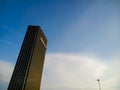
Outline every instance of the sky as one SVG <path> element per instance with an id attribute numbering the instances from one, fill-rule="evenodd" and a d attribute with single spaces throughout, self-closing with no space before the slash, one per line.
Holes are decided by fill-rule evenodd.
<path id="1" fill-rule="evenodd" d="M 25 34 L 28 25 L 39 25 L 42 29 L 46 36 L 48 40 L 47 50 L 46 53 L 43 74 L 42 79 L 41 90 L 99 90 L 97 80 L 99 77 L 101 86 L 101 90 L 120 90 L 120 85 L 119 87 L 120 80 L 120 76 L 119 78 L 120 73 L 119 69 L 120 65 L 120 10 L 120 1 L 118 0 L 59 0 L 0 0 L 0 90 L 7 90 L 8 85 L 20 50 Z"/>

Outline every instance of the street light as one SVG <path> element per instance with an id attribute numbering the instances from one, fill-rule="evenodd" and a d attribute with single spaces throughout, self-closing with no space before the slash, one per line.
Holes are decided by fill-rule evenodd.
<path id="1" fill-rule="evenodd" d="M 98 83 L 99 90 L 101 90 L 100 83 L 100 79 L 97 79 Z"/>

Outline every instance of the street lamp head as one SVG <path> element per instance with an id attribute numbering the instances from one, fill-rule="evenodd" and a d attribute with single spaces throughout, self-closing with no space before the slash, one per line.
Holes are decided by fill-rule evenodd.
<path id="1" fill-rule="evenodd" d="M 97 81 L 100 81 L 100 79 L 97 79 Z"/>

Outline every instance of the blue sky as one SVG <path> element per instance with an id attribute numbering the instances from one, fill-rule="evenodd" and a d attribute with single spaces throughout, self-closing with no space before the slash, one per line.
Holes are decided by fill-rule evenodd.
<path id="1" fill-rule="evenodd" d="M 12 60 L 16 58 L 15 56 L 17 56 L 14 54 L 18 54 L 19 50 L 20 47 L 26 31 L 27 25 L 40 25 L 43 29 L 50 43 L 48 43 L 50 47 L 54 46 L 54 42 L 58 41 L 61 36 L 66 32 L 67 32 L 67 28 L 65 28 L 70 26 L 68 25 L 72 25 L 72 21 L 73 23 L 79 16 L 82 11 L 83 13 L 85 8 L 86 10 L 89 6 L 89 3 L 84 1 L 85 2 L 73 1 L 55 1 L 32 1 L 32 0 L 28 2 L 28 1 L 20 1 L 4 0 L 6 1 L 1 1 L 1 5 L 0 6 L 1 12 L 0 16 L 1 22 L 0 21 L 1 27 L 0 25 L 1 31 L 1 36 L 0 34 L 1 41 L 0 41 L 2 45 L 1 47 L 2 51 L 0 54 L 2 59 L 7 59 L 6 58 L 6 55 L 10 57 L 8 59 Z M 53 48 L 51 48 L 53 49 L 48 48 L 48 52 L 55 52 L 59 50 Z M 8 51 L 7 48 L 8 48 L 7 44 L 11 45 Z M 11 55 L 9 55 L 11 51 L 12 51 Z"/>
<path id="2" fill-rule="evenodd" d="M 42 90 L 83 90 L 98 90 L 96 79 L 101 77 L 103 90 L 119 90 L 120 88 L 119 86 L 120 78 L 119 79 L 120 72 L 116 70 L 119 68 L 120 62 L 120 39 L 120 2 L 117 0 L 106 0 L 102 1 L 94 0 L 29 0 L 23 1 L 25 0 L 1 0 L 0 3 L 0 73 L 0 77 L 1 75 L 0 82 L 0 90 L 6 90 L 14 66 L 26 31 L 28 25 L 40 25 L 48 39 L 48 45 L 46 55 L 43 75 L 42 86 Z"/>

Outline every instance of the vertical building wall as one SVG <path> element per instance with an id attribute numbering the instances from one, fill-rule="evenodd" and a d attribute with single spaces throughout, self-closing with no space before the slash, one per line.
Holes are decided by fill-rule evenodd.
<path id="1" fill-rule="evenodd" d="M 41 30 L 39 26 L 29 26 L 26 33 L 21 49 L 15 66 L 12 77 L 10 83 L 8 87 L 8 90 L 39 90 L 40 86 L 42 73 L 44 61 L 45 54 L 46 48 L 47 40 L 44 34 Z"/>
<path id="2" fill-rule="evenodd" d="M 38 32 L 37 39 L 36 40 L 35 47 L 33 53 L 33 55 L 31 61 L 32 62 L 30 66 L 29 71 L 27 78 L 26 85 L 25 86 L 25 90 L 40 90 L 40 82 L 41 84 L 40 80 L 41 81 L 43 66 L 44 60 L 46 48 L 46 40 L 42 33 Z"/>

